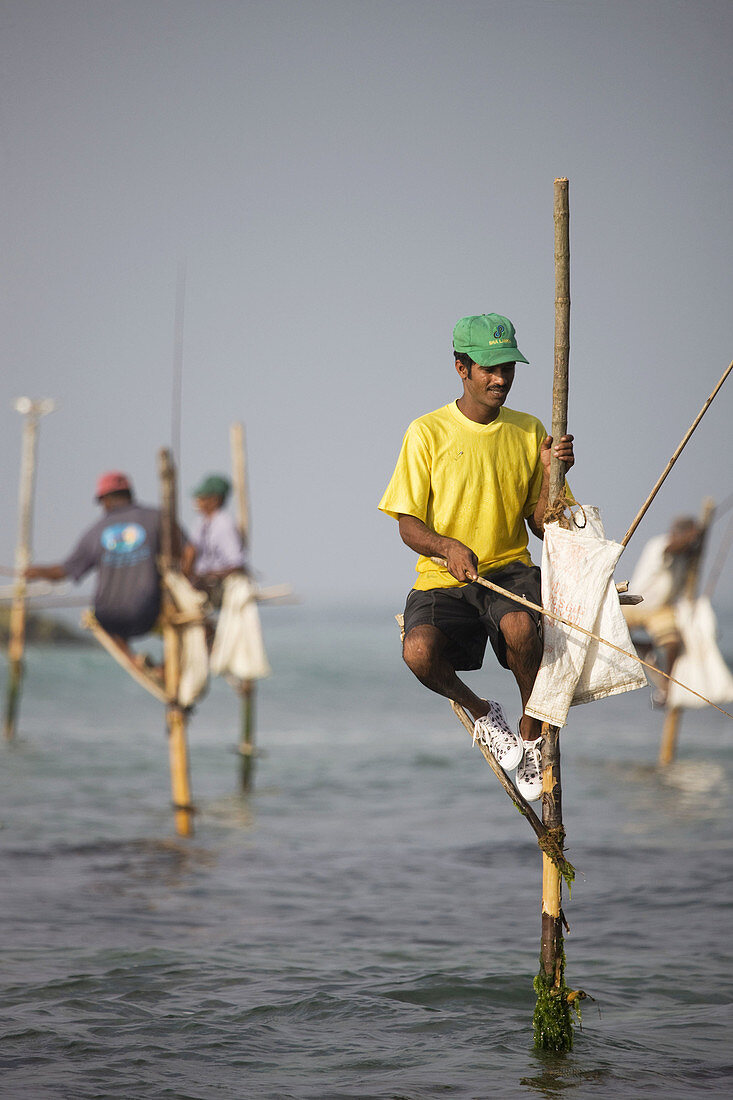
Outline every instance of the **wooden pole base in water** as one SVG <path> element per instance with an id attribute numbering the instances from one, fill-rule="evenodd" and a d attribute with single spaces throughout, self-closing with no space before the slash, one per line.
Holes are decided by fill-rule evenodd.
<path id="1" fill-rule="evenodd" d="M 674 707 L 666 710 L 658 762 L 660 767 L 666 767 L 673 763 L 676 757 L 678 737 L 682 714 L 682 708 Z"/>
<path id="2" fill-rule="evenodd" d="M 558 950 L 562 942 L 561 878 L 555 865 L 543 853 L 542 926 L 541 955 L 541 968 L 546 977 L 552 981 L 553 987 L 558 987 L 562 974 L 562 954 Z M 543 723 L 545 742 L 542 777 L 543 793 L 543 822 L 548 830 L 557 838 L 562 849 L 564 840 L 564 830 L 562 822 L 559 735 L 559 730 Z"/>
<path id="3" fill-rule="evenodd" d="M 25 631 L 26 621 L 25 582 L 22 577 L 16 584 L 16 593 L 12 605 L 9 619 L 8 666 L 8 675 L 4 730 L 5 740 L 12 741 L 15 736 L 17 719 L 20 702 L 24 672 Z"/>
<path id="4" fill-rule="evenodd" d="M 5 716 L 4 721 L 4 735 L 6 740 L 12 741 L 15 736 L 17 718 L 21 693 L 22 682 L 24 673 L 23 647 L 21 644 L 19 657 L 17 647 L 15 653 L 8 652 L 8 673 Z M 12 639 L 14 626 L 12 620 L 13 616 L 11 611 L 10 630 Z M 25 623 L 25 608 L 23 604 L 23 630 Z"/>
<path id="5" fill-rule="evenodd" d="M 255 730 L 255 681 L 250 680 L 241 682 L 239 689 L 241 704 L 241 737 L 238 749 L 241 759 L 241 771 L 240 775 L 241 789 L 243 793 L 249 793 L 253 787 L 256 751 L 254 742 Z"/>
<path id="6" fill-rule="evenodd" d="M 169 746 L 172 799 L 176 831 L 180 836 L 189 837 L 194 833 L 193 815 L 195 811 L 191 799 L 191 791 L 186 733 L 186 713 L 180 706 L 173 704 L 167 708 L 166 717 Z"/>
<path id="7" fill-rule="evenodd" d="M 190 837 L 194 834 L 193 812 L 187 740 L 187 711 L 176 702 L 169 702 L 166 709 L 166 725 L 168 734 L 172 799 L 176 832 L 181 836 Z M 180 678 L 180 643 L 177 627 L 165 624 L 163 628 L 166 691 L 169 699 L 177 700 Z M 164 599 L 164 616 L 166 604 Z"/>
<path id="8" fill-rule="evenodd" d="M 535 1045 L 541 1048 L 561 1052 L 571 1050 L 573 1039 L 569 993 L 564 977 L 565 963 L 562 902 L 562 879 L 556 864 L 543 853 L 542 919 L 540 969 L 534 983 L 537 998 L 534 1015 L 534 1033 Z M 560 765 L 559 732 L 557 728 L 543 724 L 542 778 L 543 782 L 543 822 L 561 850 L 564 846 Z"/>

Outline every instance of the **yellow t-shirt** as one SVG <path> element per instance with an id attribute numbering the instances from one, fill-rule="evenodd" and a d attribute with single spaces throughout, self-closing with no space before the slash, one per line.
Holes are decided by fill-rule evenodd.
<path id="1" fill-rule="evenodd" d="M 482 575 L 516 561 L 531 564 L 525 518 L 532 515 L 539 498 L 543 471 L 539 449 L 548 432 L 536 417 L 502 407 L 495 421 L 485 426 L 465 417 L 454 402 L 414 420 L 407 430 L 393 475 L 378 508 L 396 519 L 403 513 L 419 518 L 435 533 L 458 539 L 476 553 Z M 447 570 L 421 555 L 417 564 L 417 590 L 460 586 Z"/>

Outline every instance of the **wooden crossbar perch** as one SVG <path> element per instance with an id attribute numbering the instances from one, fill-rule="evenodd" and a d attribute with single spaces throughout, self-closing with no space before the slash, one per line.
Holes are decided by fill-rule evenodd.
<path id="1" fill-rule="evenodd" d="M 570 862 L 565 857 L 557 839 L 543 823 L 533 809 L 501 767 L 489 748 L 479 739 L 477 743 L 484 757 L 505 791 L 521 814 L 526 818 L 537 837 L 540 848 L 556 866 L 570 888 L 575 876 L 575 870 Z M 453 700 L 449 700 L 451 707 L 461 723 L 470 735 L 474 738 L 474 723 L 463 707 Z"/>
<path id="2" fill-rule="evenodd" d="M 101 646 L 106 650 L 135 681 L 159 701 L 167 705 L 169 701 L 166 691 L 159 682 L 131 659 L 128 654 L 124 652 L 104 628 L 100 624 L 91 610 L 87 610 L 82 616 L 81 625 L 92 633 Z"/>
<path id="3" fill-rule="evenodd" d="M 64 607 L 87 607 L 89 597 L 71 594 L 66 596 L 62 592 L 57 595 L 50 595 L 54 592 L 58 592 L 60 585 L 48 585 L 48 595 L 45 588 L 41 589 L 40 582 L 38 587 L 34 583 L 26 589 L 26 601 L 32 601 L 34 610 Z M 253 601 L 258 603 L 283 601 L 292 604 L 299 603 L 299 599 L 295 596 L 292 586 L 287 584 L 266 587 L 256 590 L 252 596 Z M 182 615 L 179 625 L 185 622 L 206 622 L 205 618 Z"/>

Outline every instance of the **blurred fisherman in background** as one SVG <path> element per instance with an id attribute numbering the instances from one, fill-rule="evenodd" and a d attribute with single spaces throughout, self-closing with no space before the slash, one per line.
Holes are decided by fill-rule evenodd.
<path id="1" fill-rule="evenodd" d="M 139 666 L 146 665 L 146 658 L 133 652 L 128 640 L 147 634 L 156 623 L 161 607 L 161 580 L 158 565 L 161 531 L 161 515 L 159 510 L 138 504 L 135 500 L 130 478 L 119 470 L 101 474 L 96 485 L 95 500 L 103 507 L 104 515 L 84 533 L 70 555 L 61 563 L 49 565 L 29 565 L 25 575 L 30 580 L 60 581 L 69 578 L 78 583 L 92 570 L 97 570 L 97 584 L 93 603 L 96 619 L 123 652 Z"/>
<path id="2" fill-rule="evenodd" d="M 674 520 L 667 534 L 654 537 L 646 543 L 630 582 L 630 591 L 643 597 L 643 603 L 636 605 L 623 605 L 623 612 L 640 656 L 646 660 L 651 659 L 663 673 L 669 676 L 683 648 L 676 606 L 685 595 L 691 568 L 698 558 L 701 549 L 702 529 L 694 517 L 684 516 Z M 664 706 L 667 700 L 669 681 L 660 677 L 652 696 L 653 705 Z"/>
<path id="3" fill-rule="evenodd" d="M 217 608 L 221 606 L 224 578 L 236 573 L 247 574 L 247 568 L 244 541 L 235 521 L 225 507 L 231 488 L 230 482 L 221 475 L 213 474 L 206 477 L 194 490 L 192 495 L 200 518 L 194 526 L 190 544 L 183 556 L 183 571 L 196 587 L 206 592 L 212 605 Z"/>
<path id="4" fill-rule="evenodd" d="M 212 607 L 219 612 L 215 625 L 210 619 L 207 625 L 207 641 L 210 648 L 210 670 L 213 675 L 230 676 L 244 685 L 271 673 L 264 647 L 256 596 L 256 587 L 250 576 L 244 538 L 235 520 L 225 507 L 231 488 L 229 480 L 221 474 L 210 474 L 191 493 L 200 518 L 195 525 L 189 546 L 184 554 L 183 569 L 193 585 L 205 592 Z"/>

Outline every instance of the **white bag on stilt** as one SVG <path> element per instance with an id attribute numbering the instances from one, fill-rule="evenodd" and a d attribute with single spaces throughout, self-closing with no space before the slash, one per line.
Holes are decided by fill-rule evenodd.
<path id="1" fill-rule="evenodd" d="M 222 605 L 210 658 L 210 666 L 213 676 L 230 675 L 240 680 L 252 680 L 264 678 L 272 674 L 265 650 L 254 586 L 248 578 L 237 573 L 226 578 L 224 582 Z"/>
<path id="2" fill-rule="evenodd" d="M 191 617 L 193 621 L 184 625 L 181 629 L 181 672 L 179 685 L 178 700 L 182 707 L 191 707 L 207 687 L 209 662 L 204 623 L 204 606 L 206 602 L 206 595 L 195 588 L 183 574 L 170 570 L 165 573 L 164 582 L 179 612 Z"/>
<path id="3" fill-rule="evenodd" d="M 673 606 L 684 648 L 671 671 L 674 677 L 714 703 L 721 704 L 733 701 L 733 678 L 719 650 L 717 643 L 717 624 L 710 600 L 704 596 L 692 600 L 684 597 Z M 666 704 L 669 708 L 680 707 L 690 708 L 704 707 L 706 703 L 677 684 L 671 682 Z"/>
<path id="4" fill-rule="evenodd" d="M 569 530 L 552 521 L 545 526 L 542 562 L 542 603 L 545 608 L 607 640 L 627 653 L 635 654 L 613 579 L 613 572 L 624 547 L 620 544 L 606 539 L 598 508 L 584 506 L 575 513 Z M 645 687 L 647 679 L 638 661 L 544 615 L 543 619 L 544 645 L 542 662 L 525 713 L 558 728 L 564 726 L 570 706 Z M 575 525 L 584 515 L 585 525 Z"/>

